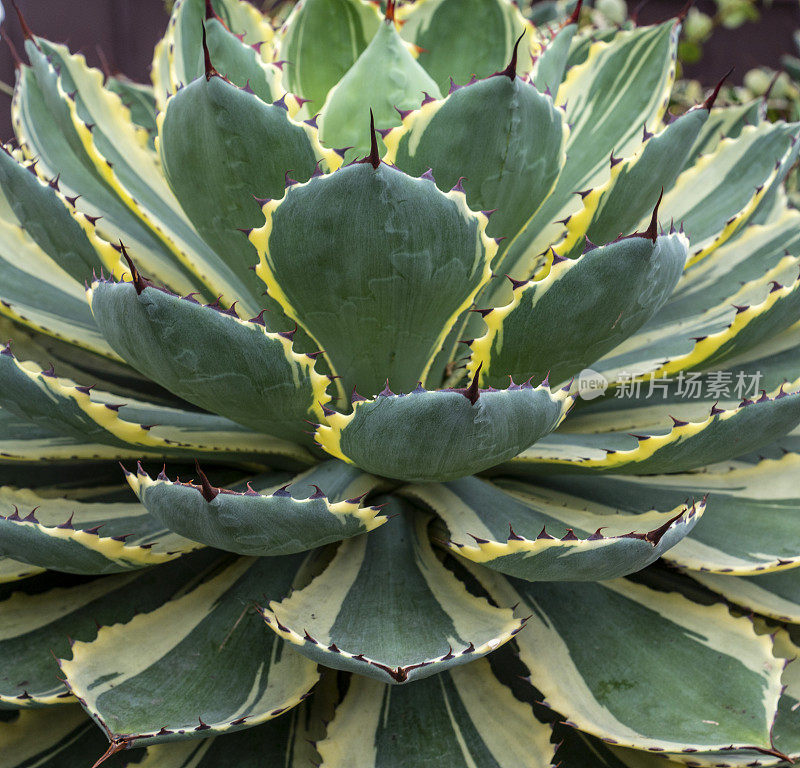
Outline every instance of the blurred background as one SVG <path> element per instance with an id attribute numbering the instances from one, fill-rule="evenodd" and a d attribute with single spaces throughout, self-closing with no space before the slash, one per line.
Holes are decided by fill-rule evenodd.
<path id="1" fill-rule="evenodd" d="M 800 100 L 800 57 L 795 40 L 795 32 L 800 29 L 800 3 L 796 0 L 698 0 L 687 16 L 679 52 L 681 63 L 679 76 L 685 80 L 676 93 L 677 102 L 695 103 L 704 90 L 712 86 L 734 65 L 735 70 L 729 82 L 739 88 L 724 94 L 730 101 L 765 95 L 776 72 L 786 70 L 770 91 L 770 109 L 792 119 L 800 117 L 796 111 Z M 91 65 L 122 73 L 134 80 L 148 82 L 153 47 L 167 23 L 170 0 L 17 0 L 33 31 L 52 40 L 67 43 L 73 51 L 81 51 Z M 659 22 L 678 15 L 686 0 L 631 0 L 594 0 L 593 7 L 584 9 L 583 20 L 609 26 L 623 23 L 632 16 L 641 24 Z M 0 52 L 0 137 L 3 142 L 12 136 L 9 112 L 9 88 L 14 82 L 13 55 L 3 43 Z M 22 53 L 23 37 L 9 0 L 0 0 L 6 7 L 7 17 L 3 25 L 5 33 L 17 50 Z M 559 1 L 548 0 L 536 4 L 523 3 L 523 11 L 534 18 L 546 18 Z"/>

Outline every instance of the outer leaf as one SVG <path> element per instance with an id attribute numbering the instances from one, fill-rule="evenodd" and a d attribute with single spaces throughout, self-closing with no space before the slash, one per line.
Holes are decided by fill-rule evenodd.
<path id="1" fill-rule="evenodd" d="M 248 603 L 263 594 L 277 599 L 287 591 L 295 569 L 293 560 L 241 558 L 156 611 L 140 614 L 127 623 L 102 628 L 94 641 L 74 643 L 71 660 L 59 660 L 71 691 L 109 736 L 111 753 L 131 746 L 207 736 L 247 728 L 270 719 L 298 704 L 319 678 L 315 666 L 283 645 L 273 634 L 264 632 L 260 619 L 250 611 Z M 160 631 L 166 621 L 173 630 L 168 634 Z"/>
<path id="2" fill-rule="evenodd" d="M 793 569 L 758 574 L 748 576 L 695 572 L 689 573 L 693 578 L 707 588 L 719 594 L 732 603 L 780 621 L 800 623 L 800 571 Z"/>
<path id="3" fill-rule="evenodd" d="M 163 473 L 155 481 L 140 468 L 137 474 L 127 473 L 128 483 L 153 516 L 167 527 L 192 539 L 222 549 L 246 555 L 265 556 L 293 554 L 370 531 L 386 522 L 377 507 L 361 507 L 361 498 L 378 485 L 379 481 L 339 462 L 329 461 L 296 478 L 292 484 L 300 486 L 299 499 L 294 497 L 287 491 L 288 486 L 270 476 L 255 476 L 242 490 L 235 491 L 213 488 L 203 475 L 203 485 L 169 481 Z"/>
<path id="4" fill-rule="evenodd" d="M 46 710 L 22 710 L 15 719 L 8 722 L 0 722 L 0 751 L 3 757 L 3 768 L 22 768 L 27 765 L 35 765 L 41 768 L 54 768 L 90 765 L 104 746 L 103 736 L 77 704 Z M 137 762 L 141 755 L 134 753 L 123 760 L 119 759 L 108 764 L 108 768 L 119 768 Z"/>
<path id="5" fill-rule="evenodd" d="M 506 0 L 466 0 L 426 0 L 416 3 L 408 9 L 400 9 L 401 33 L 404 39 L 420 48 L 418 61 L 444 93 L 450 82 L 465 83 L 473 76 L 483 78 L 503 69 L 511 57 L 515 42 L 524 31 L 534 38 L 534 26 L 523 17 L 516 6 Z M 520 56 L 520 69 L 524 72 L 529 67 L 525 51 Z"/>
<path id="6" fill-rule="evenodd" d="M 326 738 L 317 745 L 322 758 L 321 768 L 341 768 L 357 765 L 361 768 L 381 768 L 392 766 L 426 765 L 453 768 L 548 768 L 555 748 L 550 742 L 551 729 L 534 718 L 530 707 L 517 700 L 509 689 L 496 680 L 488 661 L 481 659 L 464 667 L 455 667 L 440 675 L 407 687 L 388 687 L 379 682 L 353 675 L 347 694 L 337 709 Z"/>
<path id="7" fill-rule="evenodd" d="M 704 512 L 704 505 L 682 505 L 668 512 L 645 511 L 639 514 L 622 514 L 604 505 L 581 506 L 583 500 L 568 495 L 518 484 L 501 489 L 476 478 L 464 478 L 450 483 L 408 486 L 404 493 L 427 504 L 445 521 L 450 537 L 447 546 L 464 558 L 501 572 L 531 581 L 593 581 L 626 575 L 647 566 L 690 533 Z"/>
<path id="8" fill-rule="evenodd" d="M 530 682 L 544 695 L 546 703 L 579 729 L 615 744 L 662 751 L 752 746 L 769 750 L 769 732 L 781 692 L 781 665 L 772 655 L 771 639 L 756 635 L 748 619 L 731 617 L 726 607 L 695 604 L 678 593 L 665 593 L 623 580 L 590 584 L 509 582 L 492 593 L 497 600 L 522 600 L 521 608 L 534 614 L 518 641 L 522 659 L 531 672 Z M 717 684 L 724 675 L 725 686 Z"/>
<path id="9" fill-rule="evenodd" d="M 0 584 L 22 580 L 43 573 L 44 569 L 23 563 L 4 557 L 0 557 Z"/>
<path id="10" fill-rule="evenodd" d="M 69 638 L 87 641 L 97 637 L 97 622 L 108 624 L 128 620 L 140 611 L 151 611 L 179 593 L 219 560 L 219 554 L 208 551 L 188 556 L 168 564 L 128 574 L 115 575 L 82 583 L 71 582 L 63 574 L 47 575 L 27 580 L 11 587 L 20 591 L 5 590 L 0 605 L 0 649 L 6 662 L 0 675 L 0 709 L 45 706 L 64 703 L 72 698 L 62 683 L 52 654 L 61 655 L 68 653 Z"/>
<path id="11" fill-rule="evenodd" d="M 487 654 L 512 638 L 523 627 L 523 622 L 513 619 L 511 610 L 493 607 L 486 600 L 470 595 L 462 583 L 436 559 L 427 536 L 427 519 L 395 500 L 389 500 L 389 510 L 398 516 L 392 523 L 370 534 L 343 541 L 330 563 L 312 582 L 281 602 L 274 601 L 261 611 L 267 625 L 309 658 L 330 667 L 352 671 L 388 683 L 403 683 L 429 676 Z"/>
<path id="12" fill-rule="evenodd" d="M 159 118 L 159 148 L 166 176 L 185 213 L 205 240 L 223 260 L 230 275 L 228 302 L 238 298 L 249 312 L 256 314 L 261 306 L 263 287 L 251 271 L 257 255 L 239 230 L 258 226 L 264 221 L 256 198 L 274 198 L 283 195 L 286 174 L 305 182 L 314 171 L 317 158 L 323 155 L 313 128 L 290 120 L 283 102 L 266 105 L 258 96 L 240 89 L 218 76 L 199 78 L 168 100 L 166 110 Z"/>
<path id="13" fill-rule="evenodd" d="M 680 277 L 688 250 L 688 242 L 682 235 L 668 235 L 651 241 L 650 237 L 634 236 L 589 251 L 577 260 L 563 260 L 555 263 L 543 280 L 514 283 L 512 301 L 505 306 L 482 312 L 487 328 L 486 333 L 471 343 L 472 353 L 466 369 L 472 376 L 480 369 L 481 382 L 499 386 L 509 376 L 522 380 L 532 376 L 537 379 L 549 373 L 554 382 L 561 382 L 578 373 L 644 325 L 668 299 Z"/>
<path id="14" fill-rule="evenodd" d="M 165 563 L 197 548 L 197 544 L 167 530 L 155 519 L 147 515 L 139 504 L 86 502 L 42 496 L 26 489 L 13 489 L 3 485 L 0 489 L 0 508 L 6 516 L 0 516 L 0 554 L 31 565 L 69 573 L 102 574 L 135 569 Z"/>
<path id="15" fill-rule="evenodd" d="M 348 147 L 346 159 L 351 160 L 369 150 L 371 137 L 366 129 L 366 118 L 372 109 L 376 127 L 384 129 L 401 124 L 397 111 L 417 108 L 426 94 L 434 98 L 441 97 L 437 84 L 415 60 L 396 30 L 394 22 L 387 18 L 378 28 L 372 40 L 350 69 L 329 92 L 320 113 L 320 138 L 327 147 Z"/>
<path id="16" fill-rule="evenodd" d="M 737 138 L 722 140 L 714 152 L 705 156 L 680 175 L 672 188 L 664 195 L 662 215 L 682 224 L 692 243 L 690 264 L 697 262 L 743 227 L 752 216 L 758 204 L 767 192 L 770 185 L 777 183 L 793 163 L 798 151 L 793 148 L 800 128 L 794 124 L 766 124 L 745 127 Z"/>
<path id="17" fill-rule="evenodd" d="M 184 299 L 152 287 L 141 288 L 130 283 L 94 282 L 88 296 L 93 315 L 112 347 L 138 371 L 180 397 L 202 408 L 219 414 L 259 431 L 297 442 L 309 442 L 305 433 L 306 418 L 322 416 L 322 408 L 330 399 L 327 393 L 328 379 L 316 372 L 313 357 L 296 353 L 292 343 L 292 334 L 269 333 L 259 321 L 240 320 L 234 310 L 226 312 L 199 304 L 190 297 Z"/>
<path id="18" fill-rule="evenodd" d="M 375 474 L 412 481 L 450 480 L 484 470 L 516 455 L 556 428 L 573 402 L 565 388 L 552 394 L 546 382 L 535 388 L 529 384 L 512 386 L 505 390 L 478 390 L 476 381 L 469 389 L 426 391 L 420 387 L 405 395 L 383 392 L 371 400 L 356 400 L 351 415 L 329 412 L 326 416 L 327 424 L 317 427 L 316 440 L 329 454 Z"/>
<path id="19" fill-rule="evenodd" d="M 266 225 L 249 234 L 261 257 L 256 272 L 290 317 L 300 323 L 326 352 L 334 373 L 342 377 L 343 391 L 349 392 L 357 385 L 364 394 L 378 393 L 386 377 L 399 389 L 411 390 L 426 374 L 452 323 L 471 303 L 480 287 L 489 281 L 496 244 L 485 236 L 486 217 L 469 209 L 462 191 L 454 190 L 444 195 L 427 179 L 415 179 L 385 164 L 361 163 L 289 188 L 281 201 L 265 204 Z"/>
<path id="20" fill-rule="evenodd" d="M 528 279 L 540 262 L 539 255 L 558 239 L 564 227 L 556 221 L 577 211 L 581 205 L 576 192 L 597 187 L 608 178 L 610 153 L 623 158 L 639 147 L 643 123 L 655 131 L 667 106 L 673 79 L 677 30 L 670 21 L 662 25 L 618 32 L 610 42 L 595 42 L 584 62 L 570 69 L 558 92 L 557 103 L 566 103 L 567 122 L 572 126 L 567 146 L 567 160 L 556 186 L 548 199 L 526 226 L 507 246 L 496 270 L 500 274 L 507 273 L 517 279 Z M 632 61 L 637 62 L 634 70 L 629 66 Z"/>
<path id="21" fill-rule="evenodd" d="M 311 101 L 315 112 L 322 108 L 329 90 L 339 82 L 356 61 L 376 32 L 381 20 L 379 11 L 374 4 L 360 0 L 304 0 L 295 6 L 281 31 L 280 58 L 292 63 L 285 70 L 285 81 L 289 90 Z"/>
<path id="22" fill-rule="evenodd" d="M 698 421 L 675 421 L 672 429 L 642 430 L 643 434 L 632 435 L 626 431 L 609 431 L 553 435 L 545 438 L 503 467 L 504 472 L 526 476 L 548 465 L 564 470 L 612 471 L 627 474 L 647 474 L 681 472 L 728 459 L 755 450 L 784 435 L 800 422 L 800 392 L 789 394 L 781 389 L 770 398 L 765 394 L 755 402 L 748 400 L 727 410 L 715 407 L 706 418 Z"/>
<path id="23" fill-rule="evenodd" d="M 555 94 L 562 83 L 566 68 L 571 45 L 578 28 L 577 23 L 567 23 L 559 29 L 549 40 L 544 43 L 543 48 L 536 57 L 530 75 L 530 81 L 540 91 Z"/>
<path id="24" fill-rule="evenodd" d="M 697 499 L 708 493 L 704 516 L 689 536 L 663 555 L 666 561 L 679 568 L 700 571 L 746 575 L 797 567 L 800 562 L 800 548 L 798 544 L 798 495 L 794 478 L 800 463 L 800 456 L 790 453 L 778 459 L 765 460 L 757 464 L 722 465 L 701 473 L 674 474 L 639 477 L 549 478 L 544 481 L 550 487 L 593 501 L 611 505 L 619 509 L 634 511 L 641 508 L 642 500 L 664 511 L 689 498 Z"/>
<path id="25" fill-rule="evenodd" d="M 292 456 L 302 461 L 310 458 L 304 450 L 290 443 L 250 432 L 221 418 L 133 401 L 122 403 L 109 394 L 77 386 L 69 380 L 61 379 L 31 363 L 19 363 L 7 346 L 0 354 L 0 406 L 18 419 L 28 422 L 48 434 L 53 433 L 60 435 L 85 445 L 104 444 L 119 450 L 139 445 L 152 456 L 182 453 L 256 453 L 262 450 Z M 101 458 L 109 454 L 89 450 L 88 455 L 70 453 L 68 448 L 66 456 L 56 452 L 54 458 Z M 34 428 L 34 439 L 42 437 Z M 118 413 L 124 407 L 124 419 Z"/>

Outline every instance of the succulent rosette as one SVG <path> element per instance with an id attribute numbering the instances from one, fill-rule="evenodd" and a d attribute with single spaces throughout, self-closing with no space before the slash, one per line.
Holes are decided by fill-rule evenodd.
<path id="1" fill-rule="evenodd" d="M 270 19 L 242 0 L 178 0 L 153 60 L 152 87 L 90 69 L 83 57 L 28 30 L 12 107 L 16 138 L 0 155 L 0 329 L 10 340 L 0 360 L 0 766 L 50 768 L 134 764 L 148 768 L 295 766 L 498 768 L 784 765 L 800 753 L 800 675 L 794 663 L 800 618 L 800 441 L 800 214 L 787 206 L 782 180 L 797 158 L 799 124 L 765 122 L 758 103 L 716 107 L 716 92 L 678 118 L 667 113 L 681 21 L 612 30 L 578 29 L 578 15 L 539 29 L 506 0 L 426 0 L 385 7 L 359 0 L 303 0 L 284 18 Z"/>

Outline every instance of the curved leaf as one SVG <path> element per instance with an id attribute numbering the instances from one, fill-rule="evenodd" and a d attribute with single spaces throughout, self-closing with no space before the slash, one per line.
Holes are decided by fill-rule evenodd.
<path id="1" fill-rule="evenodd" d="M 293 497 L 285 483 L 277 482 L 270 476 L 256 476 L 241 491 L 214 488 L 201 473 L 202 484 L 172 482 L 162 473 L 155 481 L 141 469 L 135 474 L 128 472 L 126 476 L 131 487 L 151 514 L 166 527 L 191 539 L 225 550 L 245 555 L 268 556 L 293 554 L 371 531 L 387 521 L 377 507 L 361 507 L 361 498 L 377 486 L 380 481 L 340 462 L 329 461 L 294 479 L 291 484 L 308 489 L 299 499 Z"/>
<path id="2" fill-rule="evenodd" d="M 457 768 L 549 768 L 555 747 L 550 741 L 551 728 L 536 720 L 529 706 L 519 701 L 494 675 L 488 661 L 481 659 L 463 667 L 454 667 L 438 676 L 421 681 L 410 687 L 394 687 L 360 676 L 353 676 L 344 699 L 337 707 L 326 737 L 316 745 L 322 758 L 319 768 L 343 768 L 357 765 L 361 768 L 387 768 L 398 765 L 398 748 L 414 758 L 416 764 Z"/>
<path id="3" fill-rule="evenodd" d="M 531 672 L 530 683 L 545 696 L 545 702 L 576 728 L 615 744 L 662 751 L 753 746 L 770 749 L 770 730 L 780 697 L 782 664 L 773 657 L 770 637 L 757 635 L 748 619 L 732 617 L 723 605 L 698 605 L 679 594 L 663 592 L 624 580 L 595 583 L 541 582 L 533 583 L 510 579 L 492 593 L 496 600 L 521 600 L 521 610 L 533 613 L 525 632 L 517 637 L 522 659 Z"/>
<path id="4" fill-rule="evenodd" d="M 102 627 L 93 641 L 73 643 L 71 659 L 58 661 L 70 690 L 106 733 L 111 743 L 110 751 L 174 740 L 205 737 L 256 725 L 279 715 L 302 701 L 319 677 L 316 666 L 283 645 L 272 633 L 264 632 L 261 619 L 250 610 L 251 601 L 263 595 L 278 599 L 287 591 L 296 568 L 294 559 L 237 559 L 160 608 L 138 615 L 126 623 Z M 172 631 L 162 632 L 167 621 Z"/>
<path id="5" fill-rule="evenodd" d="M 330 399 L 327 393 L 329 379 L 316 372 L 313 358 L 294 351 L 291 333 L 269 333 L 256 317 L 251 321 L 240 320 L 234 310 L 224 311 L 197 303 L 192 297 L 181 298 L 152 287 L 102 281 L 93 283 L 88 295 L 94 317 L 111 346 L 138 371 L 185 400 L 256 430 L 300 443 L 308 443 L 306 418 L 322 416 L 322 408 Z"/>
<path id="6" fill-rule="evenodd" d="M 343 541 L 330 563 L 307 585 L 281 602 L 274 601 L 260 610 L 267 625 L 307 657 L 326 666 L 351 671 L 388 683 L 403 683 L 426 677 L 485 655 L 511 639 L 523 627 L 523 622 L 512 618 L 512 611 L 491 606 L 486 600 L 473 596 L 437 559 L 426 536 L 428 520 L 394 498 L 389 500 L 388 510 L 396 515 L 395 520 L 370 534 Z"/>
<path id="7" fill-rule="evenodd" d="M 547 276 L 539 281 L 514 282 L 512 302 L 503 307 L 480 311 L 487 325 L 486 333 L 472 342 L 467 371 L 473 376 L 479 368 L 481 383 L 502 384 L 510 376 L 522 380 L 532 377 L 538 379 L 549 374 L 555 382 L 561 382 L 578 373 L 639 329 L 663 304 L 673 291 L 682 271 L 689 243 L 681 234 L 658 237 L 632 236 L 588 251 L 576 260 L 555 261 Z"/>
<path id="8" fill-rule="evenodd" d="M 556 428 L 573 402 L 565 388 L 552 394 L 546 382 L 535 388 L 529 383 L 511 386 L 505 390 L 479 390 L 475 381 L 468 389 L 427 391 L 419 387 L 409 394 L 396 395 L 386 390 L 371 400 L 355 399 L 350 415 L 333 412 L 326 413 L 326 424 L 317 427 L 316 441 L 331 455 L 375 474 L 412 481 L 450 480 L 487 469 L 516 455 Z"/>
<path id="9" fill-rule="evenodd" d="M 704 513 L 704 504 L 682 505 L 669 512 L 644 511 L 637 514 L 620 514 L 612 508 L 597 504 L 584 508 L 582 499 L 521 484 L 505 485 L 504 490 L 473 477 L 442 484 L 408 486 L 403 493 L 427 504 L 444 520 L 450 535 L 447 546 L 462 557 L 489 568 L 530 581 L 593 581 L 617 577 L 640 570 L 651 563 L 689 534 Z"/>
<path id="10" fill-rule="evenodd" d="M 397 388 L 411 389 L 424 377 L 451 326 L 472 301 L 479 288 L 489 280 L 496 244 L 485 235 L 486 216 L 470 211 L 462 191 L 440 192 L 430 180 L 413 178 L 383 163 L 373 167 L 372 162 L 351 165 L 336 172 L 288 188 L 283 199 L 265 204 L 266 224 L 249 235 L 261 258 L 256 271 L 289 316 L 299 323 L 325 351 L 334 373 L 342 377 L 342 391 L 350 392 L 356 386 L 367 395 L 380 391 L 387 376 Z"/>
<path id="11" fill-rule="evenodd" d="M 97 636 L 97 622 L 105 624 L 130 620 L 137 612 L 153 610 L 183 590 L 219 560 L 220 553 L 205 551 L 184 557 L 171 563 L 127 574 L 120 574 L 83 582 L 70 581 L 62 574 L 49 574 L 12 585 L 14 590 L 0 602 L 0 651 L 5 662 L 0 675 L 0 709 L 45 706 L 64 703 L 72 698 L 61 680 L 53 655 L 67 654 L 70 639 L 88 641 Z"/>

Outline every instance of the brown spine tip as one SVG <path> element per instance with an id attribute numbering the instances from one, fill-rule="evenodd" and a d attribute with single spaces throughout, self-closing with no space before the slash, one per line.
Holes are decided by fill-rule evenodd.
<path id="1" fill-rule="evenodd" d="M 631 237 L 640 237 L 649 238 L 654 244 L 658 236 L 658 210 L 663 197 L 663 186 L 662 188 L 659 197 L 655 205 L 649 225 L 647 229 L 641 232 L 637 232 Z"/>
<path id="2" fill-rule="evenodd" d="M 371 149 L 369 155 L 359 162 L 364 163 L 370 163 L 375 170 L 379 168 L 381 161 L 377 140 L 377 136 L 375 128 L 373 111 L 370 108 L 370 123 Z"/>
<path id="3" fill-rule="evenodd" d="M 686 18 L 690 9 L 694 6 L 695 0 L 687 0 L 687 1 L 681 10 L 676 17 L 676 23 L 682 23 Z"/>
<path id="4" fill-rule="evenodd" d="M 385 15 L 386 22 L 393 23 L 395 22 L 395 0 L 387 0 Z"/>
<path id="5" fill-rule="evenodd" d="M 526 34 L 524 30 L 517 39 L 514 45 L 511 59 L 509 65 L 503 70 L 495 73 L 495 76 L 507 76 L 511 81 L 515 80 L 517 73 L 517 67 L 518 47 L 520 42 Z"/>
<path id="6" fill-rule="evenodd" d="M 31 41 L 39 48 L 34 36 L 15 0 L 11 0 L 11 3 L 17 15 L 20 26 L 26 39 Z"/>
<path id="7" fill-rule="evenodd" d="M 205 474 L 200 467 L 198 460 L 195 459 L 196 470 L 200 479 L 201 487 L 201 492 L 204 498 L 208 502 L 213 501 L 219 493 L 219 489 L 213 487 Z"/>
<path id="8" fill-rule="evenodd" d="M 210 53 L 207 43 L 207 38 L 205 24 L 204 22 L 202 25 L 202 44 L 204 55 L 205 77 L 208 82 L 213 76 L 219 76 L 219 74 L 212 64 Z"/>
<path id="9" fill-rule="evenodd" d="M 566 26 L 570 24 L 574 24 L 578 23 L 583 4 L 583 0 L 578 0 L 572 13 L 565 21 L 563 26 Z"/>
<path id="10" fill-rule="evenodd" d="M 475 372 L 472 382 L 468 388 L 462 392 L 464 395 L 470 402 L 473 406 L 477 402 L 480 396 L 479 381 L 480 373 L 482 366 L 481 362 Z"/>
<path id="11" fill-rule="evenodd" d="M 21 69 L 23 65 L 23 62 L 19 54 L 10 38 L 7 34 L 3 33 L 2 36 L 3 39 L 6 43 L 9 49 L 11 57 L 14 63 L 15 69 Z"/>
<path id="12" fill-rule="evenodd" d="M 703 102 L 702 107 L 707 110 L 710 111 L 714 104 L 726 79 L 733 73 L 735 67 L 731 67 L 727 73 L 722 77 L 706 100 Z"/>

